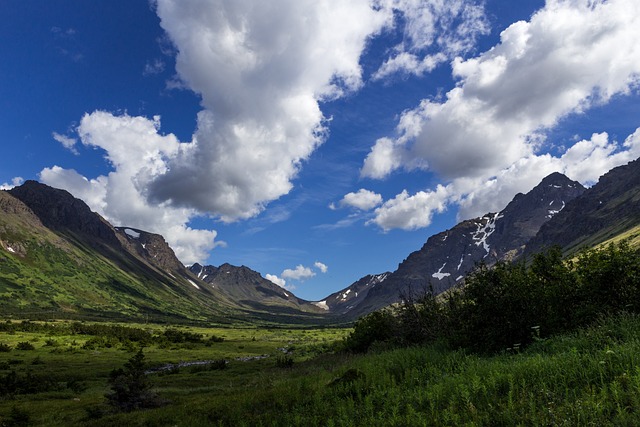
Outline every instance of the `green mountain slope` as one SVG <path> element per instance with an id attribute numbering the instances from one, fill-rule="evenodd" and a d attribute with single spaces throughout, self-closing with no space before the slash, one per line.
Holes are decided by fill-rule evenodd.
<path id="1" fill-rule="evenodd" d="M 232 323 L 257 322 L 316 323 L 322 319 L 317 315 L 302 312 L 289 304 L 256 307 L 235 301 L 224 293 L 218 292 L 184 267 L 161 236 L 130 228 L 115 228 L 66 191 L 55 189 L 29 180 L 23 185 L 8 192 L 0 191 L 0 311 L 5 315 L 34 318 L 81 318 L 119 320 Z"/>

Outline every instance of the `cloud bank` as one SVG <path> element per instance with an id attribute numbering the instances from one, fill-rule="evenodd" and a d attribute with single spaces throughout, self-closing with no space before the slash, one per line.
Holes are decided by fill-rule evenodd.
<path id="1" fill-rule="evenodd" d="M 461 219 L 502 208 L 518 191 L 527 191 L 549 172 L 564 172 L 571 178 L 590 184 L 608 169 L 638 157 L 637 131 L 622 143 L 610 141 L 606 133 L 593 135 L 589 140 L 579 141 L 559 157 L 541 153 L 546 146 L 545 133 L 569 115 L 583 113 L 593 106 L 607 104 L 613 97 L 627 95 L 638 89 L 640 71 L 640 46 L 636 41 L 640 35 L 640 4 L 632 0 L 549 0 L 545 7 L 532 16 L 531 20 L 516 22 L 502 32 L 499 44 L 476 57 L 464 60 L 457 57 L 452 63 L 453 75 L 458 81 L 456 87 L 449 91 L 443 101 L 425 99 L 417 107 L 402 114 L 397 126 L 397 136 L 380 138 L 372 148 L 360 170 L 363 177 L 381 179 L 398 170 L 424 169 L 434 172 L 448 184 L 433 191 L 425 191 L 412 195 L 403 192 L 377 209 L 374 223 L 385 229 L 397 228 L 412 229 L 429 225 L 433 212 L 440 212 L 449 204 L 459 204 Z"/>

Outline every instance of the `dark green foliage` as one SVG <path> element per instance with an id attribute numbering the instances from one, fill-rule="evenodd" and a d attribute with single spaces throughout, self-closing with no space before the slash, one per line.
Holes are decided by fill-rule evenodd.
<path id="1" fill-rule="evenodd" d="M 380 310 L 369 314 L 361 318 L 355 323 L 353 332 L 345 339 L 345 346 L 348 350 L 356 352 L 365 352 L 375 343 L 395 343 L 400 326 L 399 319 L 392 310 Z"/>
<path id="2" fill-rule="evenodd" d="M 213 335 L 209 338 L 208 342 L 213 343 L 219 343 L 224 342 L 224 338 L 223 337 L 215 336 L 217 335 Z"/>
<path id="3" fill-rule="evenodd" d="M 275 361 L 276 367 L 281 368 L 292 368 L 294 364 L 294 361 L 292 357 L 288 355 L 280 355 L 282 356 L 277 356 Z"/>
<path id="4" fill-rule="evenodd" d="M 10 352 L 12 347 L 5 343 L 0 343 L 0 352 Z"/>
<path id="5" fill-rule="evenodd" d="M 70 331 L 74 334 L 95 336 L 113 338 L 119 341 L 129 341 L 144 344 L 148 344 L 152 339 L 152 334 L 144 330 L 139 328 L 115 325 L 101 324 L 89 324 L 78 322 L 73 322 L 70 327 Z"/>
<path id="6" fill-rule="evenodd" d="M 6 419 L 7 420 L 0 420 L 0 425 L 4 427 L 20 427 L 27 426 L 31 425 L 31 418 L 28 412 L 21 408 L 14 406 Z"/>
<path id="7" fill-rule="evenodd" d="M 203 339 L 202 334 L 179 330 L 174 328 L 167 328 L 156 338 L 160 341 L 165 341 L 171 343 L 201 343 Z"/>
<path id="8" fill-rule="evenodd" d="M 560 248 L 553 248 L 534 257 L 529 265 L 524 261 L 513 263 L 500 262 L 490 268 L 481 264 L 465 280 L 465 287 L 452 292 L 445 298 L 438 300 L 429 292 L 418 298 L 403 296 L 401 305 L 392 309 L 371 314 L 357 321 L 353 332 L 345 341 L 345 348 L 358 352 L 366 351 L 375 343 L 399 346 L 428 343 L 440 340 L 455 348 L 461 347 L 480 352 L 493 352 L 509 349 L 517 349 L 539 339 L 588 325 L 605 315 L 626 311 L 640 314 L 640 257 L 638 252 L 624 242 L 582 252 L 575 261 L 564 261 Z"/>
<path id="9" fill-rule="evenodd" d="M 141 348 L 129 361 L 125 363 L 124 367 L 111 371 L 109 378 L 109 382 L 112 392 L 106 395 L 107 402 L 116 410 L 124 412 L 128 412 L 139 409 L 150 408 L 161 406 L 162 402 L 158 397 L 151 389 L 151 385 L 145 374 L 145 369 L 144 354 Z"/>
<path id="10" fill-rule="evenodd" d="M 20 350 L 27 351 L 33 350 L 36 348 L 30 342 L 26 341 L 27 342 L 20 342 L 16 344 L 16 350 Z"/>
<path id="11" fill-rule="evenodd" d="M 0 396 L 18 395 L 25 394 L 33 394 L 48 391 L 64 389 L 64 385 L 55 378 L 48 376 L 38 375 L 28 372 L 21 374 L 13 370 L 5 374 L 0 376 Z"/>

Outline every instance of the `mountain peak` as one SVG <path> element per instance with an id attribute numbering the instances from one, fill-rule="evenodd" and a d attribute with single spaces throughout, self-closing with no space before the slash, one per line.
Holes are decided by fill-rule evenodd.
<path id="1" fill-rule="evenodd" d="M 537 187 L 542 187 L 556 185 L 562 186 L 577 187 L 582 187 L 582 185 L 576 181 L 572 180 L 565 175 L 559 172 L 554 172 L 543 178 Z"/>
<path id="2" fill-rule="evenodd" d="M 33 180 L 29 180 L 7 192 L 29 207 L 45 226 L 54 230 L 78 233 L 92 237 L 100 241 L 117 247 L 120 243 L 112 226 L 98 214 L 92 211 L 86 203 L 74 196 L 66 190 L 57 189 Z"/>

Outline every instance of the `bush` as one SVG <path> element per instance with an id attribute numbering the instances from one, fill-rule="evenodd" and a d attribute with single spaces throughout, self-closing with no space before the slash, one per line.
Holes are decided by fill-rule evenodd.
<path id="1" fill-rule="evenodd" d="M 384 348 L 428 343 L 440 340 L 455 348 L 465 348 L 480 352 L 494 352 L 515 347 L 519 348 L 548 336 L 587 326 L 603 316 L 623 312 L 640 313 L 640 253 L 625 242 L 584 251 L 574 260 L 563 260 L 560 248 L 556 247 L 535 256 L 529 264 L 524 260 L 514 263 L 499 262 L 491 268 L 481 264 L 465 279 L 464 288 L 453 289 L 446 297 L 438 299 L 430 291 L 417 298 L 401 294 L 401 305 L 367 315 L 356 322 L 353 331 L 344 342 L 345 349 L 361 353 L 373 347 Z"/>
<path id="2" fill-rule="evenodd" d="M 344 345 L 347 350 L 355 352 L 366 352 L 374 342 L 391 342 L 396 340 L 399 327 L 399 320 L 392 311 L 387 309 L 374 312 L 366 315 L 355 322 L 354 329 L 346 339 Z"/>
<path id="3" fill-rule="evenodd" d="M 281 356 L 276 357 L 275 363 L 277 368 L 292 368 L 294 364 L 294 359 L 290 356 L 285 355 L 281 355 Z"/>
<path id="4" fill-rule="evenodd" d="M 16 345 L 16 349 L 26 351 L 35 350 L 35 347 L 28 341 L 24 342 L 20 342 Z"/>
<path id="5" fill-rule="evenodd" d="M 156 394 L 151 390 L 151 386 L 145 374 L 145 368 L 144 355 L 141 348 L 122 368 L 116 369 L 111 372 L 109 378 L 109 383 L 112 391 L 106 395 L 107 403 L 117 410 L 124 412 L 128 412 L 139 409 L 156 407 L 161 406 L 162 402 Z"/>
<path id="6" fill-rule="evenodd" d="M 0 352 L 10 352 L 12 347 L 5 343 L 0 343 Z"/>

